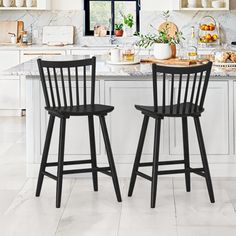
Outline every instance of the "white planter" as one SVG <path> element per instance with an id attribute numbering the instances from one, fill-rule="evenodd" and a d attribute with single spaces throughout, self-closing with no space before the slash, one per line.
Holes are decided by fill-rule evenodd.
<path id="1" fill-rule="evenodd" d="M 15 0 L 15 3 L 16 7 L 23 7 L 24 3 L 24 0 Z"/>
<path id="2" fill-rule="evenodd" d="M 171 46 L 169 44 L 161 43 L 155 43 L 154 46 L 154 57 L 157 59 L 163 60 L 168 59 L 172 57 L 172 53 Z"/>
<path id="3" fill-rule="evenodd" d="M 3 0 L 3 6 L 6 7 L 11 7 L 12 0 Z"/>
<path id="4" fill-rule="evenodd" d="M 125 26 L 124 33 L 124 37 L 132 37 L 134 33 L 134 32 L 133 28 L 132 28 Z"/>

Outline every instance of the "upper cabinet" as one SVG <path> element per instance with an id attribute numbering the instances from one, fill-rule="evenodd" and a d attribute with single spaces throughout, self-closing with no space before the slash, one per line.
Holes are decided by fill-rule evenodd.
<path id="1" fill-rule="evenodd" d="M 0 10 L 50 10 L 51 8 L 51 0 L 13 0 L 15 1 L 9 0 L 0 0 Z"/>
<path id="2" fill-rule="evenodd" d="M 175 1 L 179 1 L 177 0 L 163 0 L 165 1 L 161 0 L 140 0 L 141 4 L 141 10 L 144 11 L 160 11 L 169 10 L 173 10 L 173 2 Z"/>
<path id="3" fill-rule="evenodd" d="M 234 0 L 141 0 L 141 10 L 146 11 L 157 11 L 172 10 L 193 11 L 218 11 L 223 10 L 236 9 L 236 1 Z"/>
<path id="4" fill-rule="evenodd" d="M 84 8 L 84 3 L 83 5 L 84 0 L 51 0 L 52 2 L 52 9 L 55 10 L 83 10 Z"/>

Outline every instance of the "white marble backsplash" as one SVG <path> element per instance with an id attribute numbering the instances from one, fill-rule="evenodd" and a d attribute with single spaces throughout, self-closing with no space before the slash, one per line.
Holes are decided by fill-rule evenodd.
<path id="1" fill-rule="evenodd" d="M 84 23 L 84 11 L 1 11 L 0 17 L 0 21 L 5 20 L 23 20 L 25 23 L 25 29 L 30 32 L 33 32 L 33 30 L 38 30 L 39 34 L 39 38 L 33 38 L 33 43 L 41 44 L 42 40 L 42 30 L 43 26 L 48 25 L 71 25 L 75 26 L 75 43 L 78 44 L 108 44 L 108 38 L 102 38 L 84 37 L 83 27 Z M 221 27 L 221 35 L 223 42 L 227 42 L 236 41 L 236 27 L 234 27 L 236 20 L 236 11 L 205 12 L 185 12 L 175 11 L 171 13 L 170 20 L 174 22 L 178 25 L 179 29 L 182 30 L 186 38 L 188 38 L 190 34 L 190 27 L 193 25 L 198 26 L 199 22 L 204 16 L 209 15 L 213 16 L 220 23 Z M 141 32 L 146 33 L 155 31 L 150 25 L 150 24 L 156 27 L 163 21 L 162 12 L 149 12 L 141 11 Z"/>

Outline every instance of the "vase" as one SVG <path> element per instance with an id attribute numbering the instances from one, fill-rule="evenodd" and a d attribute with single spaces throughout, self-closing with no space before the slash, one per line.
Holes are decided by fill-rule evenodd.
<path id="1" fill-rule="evenodd" d="M 132 37 L 134 33 L 133 30 L 134 29 L 126 26 L 124 30 L 124 36 L 127 37 Z"/>
<path id="2" fill-rule="evenodd" d="M 209 4 L 210 3 L 209 0 L 203 0 L 201 1 L 202 5 L 203 8 L 207 8 L 210 7 Z"/>
<path id="3" fill-rule="evenodd" d="M 23 7 L 24 3 L 24 0 L 15 0 L 15 3 L 16 7 Z"/>
<path id="4" fill-rule="evenodd" d="M 169 59 L 172 57 L 172 52 L 171 45 L 170 45 L 166 43 L 155 43 L 153 48 L 154 50 L 154 52 L 153 53 L 155 58 L 158 59 L 162 60 Z"/>
<path id="5" fill-rule="evenodd" d="M 32 7 L 33 5 L 33 0 L 26 0 L 26 6 L 28 7 Z"/>
<path id="6" fill-rule="evenodd" d="M 3 6 L 6 7 L 11 7 L 12 0 L 3 0 Z"/>

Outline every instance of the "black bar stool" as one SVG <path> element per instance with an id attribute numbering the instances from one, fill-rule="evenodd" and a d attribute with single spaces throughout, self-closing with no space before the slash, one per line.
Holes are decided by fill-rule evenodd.
<path id="1" fill-rule="evenodd" d="M 38 64 L 46 105 L 45 109 L 49 112 L 49 121 L 44 148 L 43 152 L 36 193 L 36 196 L 40 196 L 44 175 L 57 181 L 56 202 L 56 207 L 59 208 L 61 204 L 61 198 L 63 175 L 68 174 L 72 174 L 92 172 L 94 191 L 98 191 L 98 186 L 97 173 L 100 172 L 112 177 L 118 203 L 122 201 L 120 191 L 116 170 L 106 124 L 105 120 L 105 116 L 109 113 L 113 111 L 114 107 L 97 104 L 94 103 L 95 97 L 95 85 L 96 63 L 96 58 L 94 57 L 90 59 L 71 61 L 44 61 L 38 58 Z M 90 141 L 91 160 L 69 161 L 64 161 L 65 132 L 66 128 L 66 120 L 72 116 L 87 116 L 89 129 Z M 94 127 L 94 116 L 98 116 L 99 118 L 103 135 L 109 163 L 109 167 L 97 167 L 95 140 Z M 55 118 L 57 116 L 60 120 L 59 150 L 58 152 L 58 162 L 48 163 L 47 161 L 50 144 Z M 91 100 L 89 104 L 87 101 L 87 79 L 86 70 L 89 66 L 91 69 Z M 91 168 L 72 170 L 64 170 L 64 165 L 79 165 L 82 164 L 91 164 Z M 79 87 L 79 69 L 82 69 L 83 73 L 83 101 L 81 106 Z M 53 167 L 57 166 L 57 176 L 54 175 L 46 171 L 46 167 Z M 72 89 L 74 85 L 75 90 Z"/>
<path id="2" fill-rule="evenodd" d="M 188 67 L 173 67 L 159 66 L 153 63 L 153 90 L 154 106 L 135 106 L 144 116 L 141 132 L 134 164 L 129 189 L 128 196 L 132 196 L 137 176 L 139 176 L 151 181 L 151 208 L 155 208 L 156 201 L 157 181 L 158 175 L 174 174 L 185 173 L 186 185 L 187 192 L 190 192 L 190 172 L 205 177 L 211 203 L 215 202 L 213 190 L 208 163 L 201 127 L 199 118 L 204 110 L 203 106 L 210 76 L 212 65 L 212 61 L 204 65 Z M 164 117 L 177 117 L 182 118 L 183 146 L 184 152 L 184 160 L 170 161 L 159 161 L 160 134 L 161 130 L 161 122 Z M 203 168 L 190 168 L 189 152 L 188 129 L 188 125 L 187 121 L 188 117 L 193 117 L 195 125 L 201 156 Z M 144 163 L 140 162 L 147 128 L 150 117 L 155 119 L 155 128 L 154 145 L 153 162 Z M 159 171 L 159 165 L 175 165 L 177 164 L 184 164 L 184 169 Z M 162 98 L 158 97 L 157 82 L 157 73 L 159 73 L 163 76 L 162 83 Z M 152 176 L 149 176 L 139 171 L 139 167 L 147 167 L 152 165 Z M 168 95 L 167 76 L 170 76 L 171 82 L 170 94 Z M 158 105 L 158 101 L 161 101 L 160 105 Z"/>

